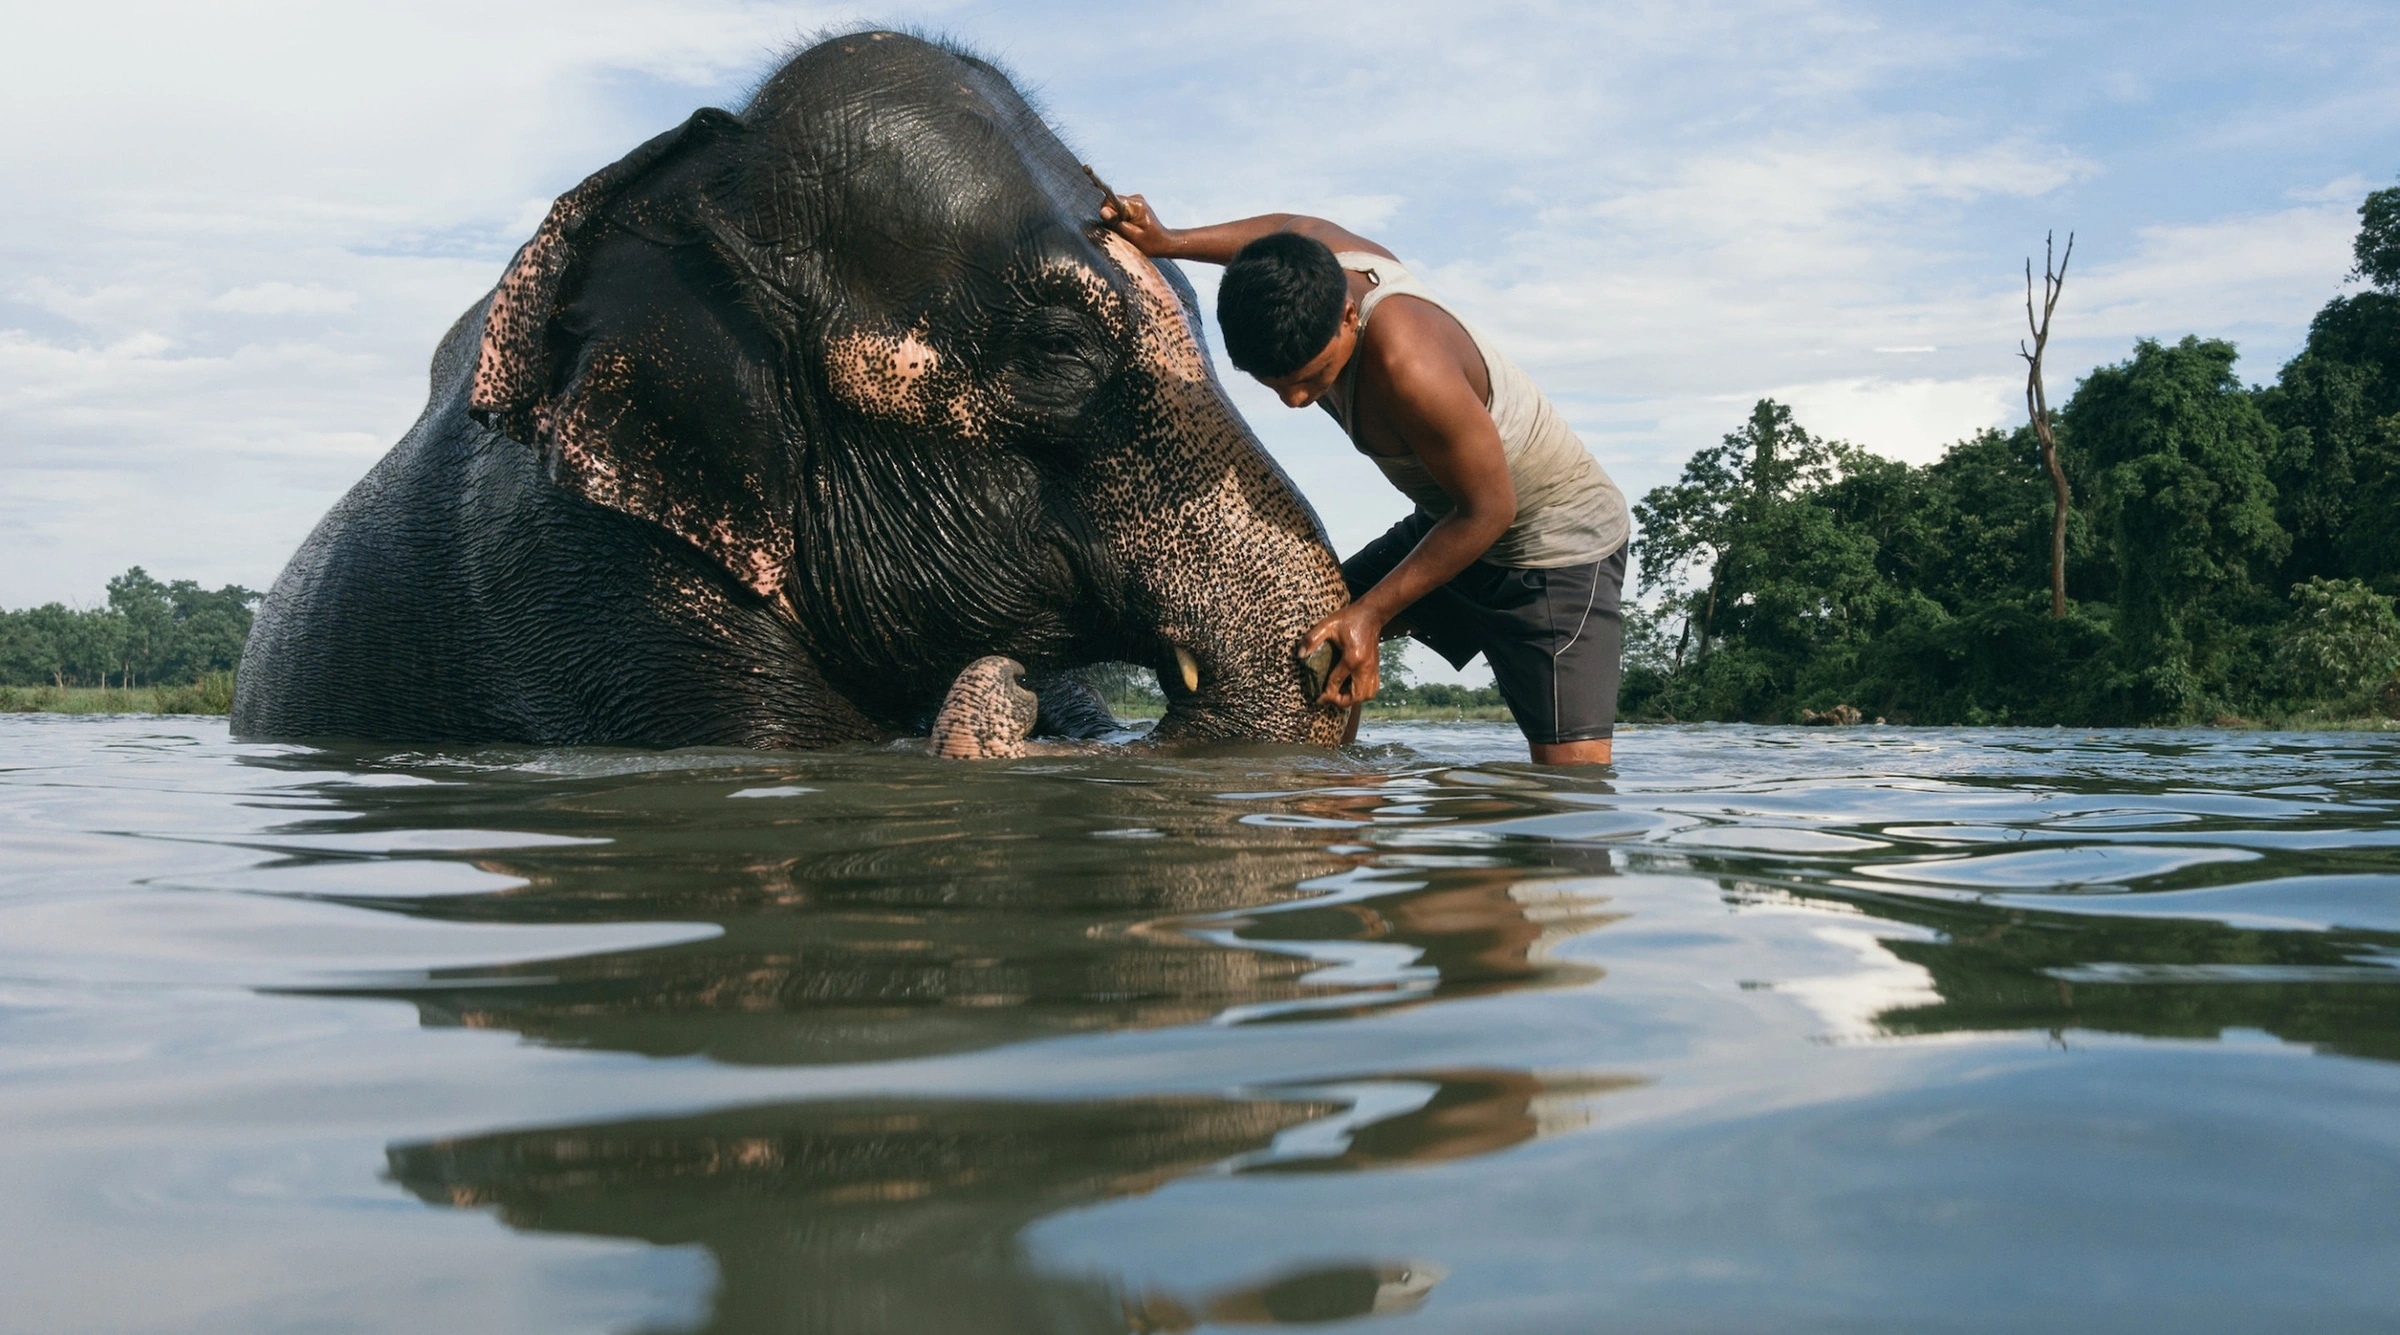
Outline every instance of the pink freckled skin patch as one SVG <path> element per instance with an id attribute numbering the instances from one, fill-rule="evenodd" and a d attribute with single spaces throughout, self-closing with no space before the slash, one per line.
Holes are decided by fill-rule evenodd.
<path id="1" fill-rule="evenodd" d="M 898 336 L 861 331 L 839 336 L 828 345 L 826 364 L 829 383 L 835 394 L 857 410 L 868 415 L 904 421 L 921 421 L 929 415 L 927 378 L 939 368 L 941 354 L 914 332 Z"/>
<path id="2" fill-rule="evenodd" d="M 1208 381 L 1209 373 L 1197 339 L 1186 318 L 1181 300 L 1152 261 L 1122 237 L 1109 231 L 1100 240 L 1113 261 L 1134 282 L 1141 295 L 1148 333 L 1146 350 L 1153 366 L 1194 384 Z"/>
<path id="3" fill-rule="evenodd" d="M 899 340 L 890 353 L 889 373 L 911 387 L 935 367 L 938 357 L 932 348 L 912 334 Z"/>

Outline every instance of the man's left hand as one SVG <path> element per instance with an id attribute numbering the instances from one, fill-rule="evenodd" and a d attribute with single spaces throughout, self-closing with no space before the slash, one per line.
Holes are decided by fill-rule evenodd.
<path id="1" fill-rule="evenodd" d="M 1143 195 L 1133 194 L 1103 204 L 1099 214 L 1103 222 L 1129 241 L 1144 254 L 1151 257 L 1171 257 L 1175 249 L 1174 233 L 1159 222 Z"/>
<path id="2" fill-rule="evenodd" d="M 1354 602 L 1312 627 L 1299 645 L 1299 656 L 1305 657 L 1327 642 L 1334 644 L 1338 654 L 1319 702 L 1348 709 L 1373 698 L 1379 691 L 1380 636 L 1386 620 L 1365 604 Z"/>

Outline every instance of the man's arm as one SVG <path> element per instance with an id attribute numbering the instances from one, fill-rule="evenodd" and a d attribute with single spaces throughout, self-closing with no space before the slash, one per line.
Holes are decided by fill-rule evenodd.
<path id="1" fill-rule="evenodd" d="M 1384 627 L 1405 609 L 1458 574 L 1490 548 L 1515 520 L 1517 501 L 1499 433 L 1480 397 L 1454 359 L 1444 355 L 1435 330 L 1413 327 L 1441 317 L 1433 308 L 1393 301 L 1379 311 L 1376 344 L 1380 352 L 1361 371 L 1386 381 L 1376 397 L 1399 435 L 1454 504 L 1397 566 L 1360 598 L 1311 629 L 1298 648 L 1303 657 L 1330 640 L 1340 653 L 1320 700 L 1346 708 L 1372 698 L 1379 690 L 1379 641 Z"/>
<path id="2" fill-rule="evenodd" d="M 1289 213 L 1275 213 L 1223 223 L 1183 229 L 1168 228 L 1159 222 L 1142 195 L 1123 196 L 1124 213 L 1121 218 L 1117 209 L 1104 203 L 1100 217 L 1148 256 L 1226 264 L 1248 243 L 1275 232 L 1289 231 L 1316 239 L 1335 251 L 1364 251 L 1395 258 L 1389 250 L 1324 219 Z"/>

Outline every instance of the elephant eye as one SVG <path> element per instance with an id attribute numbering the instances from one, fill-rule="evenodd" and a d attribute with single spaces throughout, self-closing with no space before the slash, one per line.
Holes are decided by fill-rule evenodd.
<path id="1" fill-rule="evenodd" d="M 1006 341 L 1007 355 L 1002 374 L 1010 397 L 1024 408 L 1045 415 L 1075 412 L 1108 381 L 1118 367 L 1115 352 L 1096 321 L 1078 309 L 1062 306 L 1042 306 L 1019 318 Z"/>

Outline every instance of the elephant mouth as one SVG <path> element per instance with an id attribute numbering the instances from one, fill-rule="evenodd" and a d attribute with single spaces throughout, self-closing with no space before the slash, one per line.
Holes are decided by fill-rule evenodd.
<path id="1" fill-rule="evenodd" d="M 1170 734 L 1193 728 L 1206 736 L 1229 724 L 1238 728 L 1249 715 L 1281 712 L 1296 703 L 1303 712 L 1314 712 L 1337 656 L 1329 643 L 1302 657 L 1295 648 L 1258 644 L 1233 647 L 1223 652 L 1203 640 L 1161 635 L 1145 659 L 1159 680 Z M 1280 659 L 1281 673 L 1269 665 Z"/>

